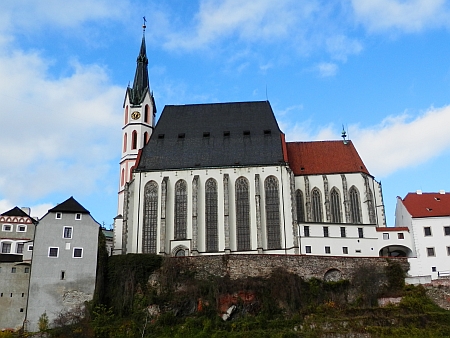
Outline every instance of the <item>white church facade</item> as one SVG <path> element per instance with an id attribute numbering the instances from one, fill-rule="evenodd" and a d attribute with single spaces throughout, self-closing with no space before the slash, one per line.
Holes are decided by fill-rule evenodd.
<path id="1" fill-rule="evenodd" d="M 375 180 L 363 163 L 352 142 L 347 140 L 312 142 L 286 142 L 268 101 L 180 105 L 169 105 L 163 109 L 159 121 L 155 123 L 156 108 L 154 98 L 149 86 L 145 40 L 143 36 L 133 87 L 127 88 L 124 103 L 123 145 L 120 172 L 118 215 L 115 219 L 115 254 L 134 253 L 153 253 L 165 255 L 258 254 L 297 254 L 363 256 L 378 256 L 382 255 L 407 256 L 412 252 L 408 245 L 409 235 L 407 229 L 386 228 L 381 184 Z M 397 231 L 399 242 L 385 234 Z M 391 238 L 382 242 L 381 237 Z"/>

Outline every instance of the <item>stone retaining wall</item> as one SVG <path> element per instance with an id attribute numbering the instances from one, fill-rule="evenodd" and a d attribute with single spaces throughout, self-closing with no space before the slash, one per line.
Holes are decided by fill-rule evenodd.
<path id="1" fill-rule="evenodd" d="M 170 258 L 176 260 L 183 265 L 194 268 L 200 277 L 207 277 L 208 275 L 221 276 L 229 275 L 231 279 L 243 278 L 248 276 L 255 277 L 261 277 L 268 276 L 274 270 L 278 268 L 283 268 L 306 279 L 314 278 L 325 279 L 350 279 L 354 269 L 362 265 L 374 265 L 381 268 L 387 265 L 387 259 L 384 257 L 351 257 L 329 256 L 293 255 L 249 255 L 235 254 L 233 255 L 222 255 L 200 256 L 178 257 Z M 410 268 L 406 258 L 388 258 L 398 262 L 407 270 Z"/>

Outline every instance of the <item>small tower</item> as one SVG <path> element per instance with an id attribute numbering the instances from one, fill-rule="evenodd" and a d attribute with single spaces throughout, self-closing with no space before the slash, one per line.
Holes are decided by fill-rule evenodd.
<path id="1" fill-rule="evenodd" d="M 139 54 L 137 58 L 137 63 L 133 86 L 127 86 L 123 107 L 124 111 L 124 124 L 122 130 L 122 145 L 120 165 L 119 187 L 118 200 L 118 215 L 115 219 L 114 248 L 115 252 L 119 254 L 122 244 L 122 218 L 124 202 L 124 190 L 126 183 L 130 181 L 132 170 L 135 164 L 139 150 L 143 148 L 148 141 L 152 133 L 155 122 L 156 108 L 154 97 L 149 85 L 148 66 L 148 59 L 146 54 L 145 33 L 145 19 L 144 17 L 143 35 Z"/>

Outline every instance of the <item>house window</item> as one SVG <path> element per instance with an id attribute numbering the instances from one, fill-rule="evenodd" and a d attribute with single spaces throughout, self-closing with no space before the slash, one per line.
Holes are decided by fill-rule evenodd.
<path id="1" fill-rule="evenodd" d="M 437 270 L 437 268 L 433 266 L 432 268 L 432 272 L 436 272 Z"/>
<path id="2" fill-rule="evenodd" d="M 4 253 L 10 253 L 11 251 L 11 243 L 9 242 L 3 242 L 2 245 L 1 252 Z"/>
<path id="3" fill-rule="evenodd" d="M 346 237 L 346 228 L 344 227 L 340 227 L 340 231 L 341 237 Z"/>
<path id="4" fill-rule="evenodd" d="M 2 230 L 6 232 L 11 232 L 12 230 L 12 225 L 7 224 L 3 224 Z"/>
<path id="5" fill-rule="evenodd" d="M 297 218 L 297 222 L 304 222 L 305 220 L 304 204 L 303 199 L 303 195 L 301 191 L 297 189 L 295 197 L 296 199 L 296 208 Z"/>
<path id="6" fill-rule="evenodd" d="M 323 229 L 323 236 L 325 237 L 329 237 L 329 228 L 328 226 L 324 226 Z"/>
<path id="7" fill-rule="evenodd" d="M 81 248 L 74 248 L 73 251 L 73 258 L 82 258 L 83 253 L 83 249 Z"/>
<path id="8" fill-rule="evenodd" d="M 236 181 L 235 185 L 236 219 L 237 250 L 242 251 L 251 249 L 250 238 L 250 226 L 249 193 L 249 184 L 247 179 L 243 177 L 239 177 Z"/>
<path id="9" fill-rule="evenodd" d="M 158 210 L 158 184 L 154 181 L 150 181 L 145 185 L 144 194 L 144 215 L 143 238 L 143 253 L 156 253 L 157 239 L 157 232 Z"/>
<path id="10" fill-rule="evenodd" d="M 26 225 L 23 225 L 21 224 L 17 226 L 17 232 L 26 232 L 27 228 Z"/>
<path id="11" fill-rule="evenodd" d="M 311 253 L 311 246 L 305 246 L 305 252 L 307 253 Z"/>
<path id="12" fill-rule="evenodd" d="M 65 271 L 61 271 L 60 275 L 60 279 L 63 280 L 65 280 Z"/>
<path id="13" fill-rule="evenodd" d="M 389 240 L 389 233 L 383 233 L 383 240 Z"/>
<path id="14" fill-rule="evenodd" d="M 187 235 L 187 186 L 186 181 L 182 180 L 177 180 L 175 187 L 175 239 L 177 240 L 181 239 L 185 239 Z"/>
<path id="15" fill-rule="evenodd" d="M 28 245 L 28 249 L 26 250 L 31 251 L 33 250 L 33 245 Z"/>
<path id="16" fill-rule="evenodd" d="M 74 228 L 70 227 L 64 227 L 63 234 L 63 238 L 67 239 L 71 239 L 72 237 L 72 229 Z"/>
<path id="17" fill-rule="evenodd" d="M 320 191 L 316 188 L 315 187 L 312 191 L 311 195 L 312 195 L 311 201 L 312 209 L 312 218 L 313 222 L 322 222 L 322 208 Z"/>
<path id="18" fill-rule="evenodd" d="M 58 212 L 57 212 L 55 218 L 58 219 L 62 219 L 62 213 Z"/>
<path id="19" fill-rule="evenodd" d="M 402 233 L 398 233 L 397 235 L 398 239 L 404 239 L 404 234 Z"/>
<path id="20" fill-rule="evenodd" d="M 279 196 L 278 179 L 274 176 L 270 176 L 265 179 L 264 185 L 265 187 L 265 196 L 266 218 L 267 240 L 267 245 L 268 249 L 279 249 L 281 246 L 280 225 Z"/>
<path id="21" fill-rule="evenodd" d="M 348 247 L 342 247 L 343 253 L 344 254 L 348 254 Z"/>
<path id="22" fill-rule="evenodd" d="M 50 247 L 48 253 L 48 257 L 58 257 L 59 249 L 58 247 Z"/>
<path id="23" fill-rule="evenodd" d="M 449 236 L 450 234 L 450 226 L 444 226 L 444 232 L 445 236 Z"/>
<path id="24" fill-rule="evenodd" d="M 431 227 L 424 227 L 424 236 L 429 237 L 427 236 L 432 236 L 431 229 Z"/>
<path id="25" fill-rule="evenodd" d="M 304 237 L 310 237 L 310 228 L 309 226 L 305 226 L 303 227 L 304 231 Z"/>
<path id="26" fill-rule="evenodd" d="M 358 228 L 358 237 L 360 238 L 364 238 L 364 229 L 362 228 Z"/>
<path id="27" fill-rule="evenodd" d="M 209 252 L 214 252 L 218 251 L 218 202 L 217 183 L 215 179 L 210 178 L 206 181 L 205 186 L 205 205 L 206 239 L 206 250 Z"/>
<path id="28" fill-rule="evenodd" d="M 29 273 L 30 272 L 30 268 L 29 267 L 25 267 L 24 269 L 24 273 Z"/>
<path id="29" fill-rule="evenodd" d="M 12 267 L 11 272 L 12 273 L 16 273 L 17 270 L 16 267 Z"/>
<path id="30" fill-rule="evenodd" d="M 360 249 L 356 249 L 355 252 L 356 253 L 361 253 L 361 250 Z"/>
<path id="31" fill-rule="evenodd" d="M 17 243 L 16 248 L 16 253 L 21 254 L 23 254 L 24 244 L 25 243 Z"/>
<path id="32" fill-rule="evenodd" d="M 352 186 L 350 189 L 349 193 L 350 197 L 350 210 L 352 223 L 359 224 L 357 223 L 362 223 L 361 221 L 360 206 L 360 202 L 359 193 L 356 187 Z"/>
<path id="33" fill-rule="evenodd" d="M 76 213 L 75 216 L 75 220 L 81 220 L 82 218 L 82 214 L 80 213 Z"/>
<path id="34" fill-rule="evenodd" d="M 131 148 L 132 150 L 137 149 L 137 132 L 134 130 L 132 133 Z"/>
<path id="35" fill-rule="evenodd" d="M 331 248 L 329 246 L 325 246 L 325 252 L 326 254 L 330 254 L 331 252 Z"/>
<path id="36" fill-rule="evenodd" d="M 331 222 L 334 223 L 341 223 L 341 210 L 340 195 L 336 188 L 333 188 L 330 195 L 331 199 Z M 344 237 L 346 236 L 341 236 Z"/>
<path id="37" fill-rule="evenodd" d="M 434 247 L 431 247 L 427 248 L 427 256 L 430 257 L 434 257 L 435 255 L 435 251 Z"/>

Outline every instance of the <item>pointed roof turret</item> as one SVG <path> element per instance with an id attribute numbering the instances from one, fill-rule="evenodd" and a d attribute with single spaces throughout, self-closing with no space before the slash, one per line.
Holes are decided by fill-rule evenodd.
<path id="1" fill-rule="evenodd" d="M 148 65 L 148 59 L 146 53 L 145 35 L 143 35 L 142 40 L 139 56 L 137 58 L 137 63 L 133 86 L 132 88 L 128 88 L 129 95 L 131 104 L 136 105 L 141 104 L 144 99 L 146 93 L 149 88 Z M 145 32 L 145 24 L 144 27 L 144 34 Z"/>

